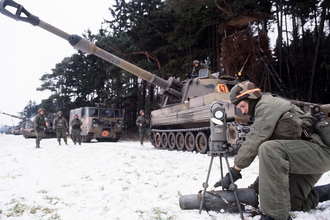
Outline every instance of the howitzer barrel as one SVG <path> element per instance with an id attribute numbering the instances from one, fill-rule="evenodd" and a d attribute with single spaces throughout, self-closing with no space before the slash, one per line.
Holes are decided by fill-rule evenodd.
<path id="1" fill-rule="evenodd" d="M 1 113 L 5 115 L 9 115 L 8 116 L 23 120 L 24 121 L 31 121 L 32 123 L 32 121 L 18 116 L 9 114 L 4 112 L 0 112 Z"/>
<path id="2" fill-rule="evenodd" d="M 207 191 L 205 195 L 203 207 L 207 210 L 217 211 L 234 212 L 238 213 L 239 212 L 235 197 L 233 191 L 227 190 L 222 190 L 218 191 Z M 179 201 L 180 208 L 183 210 L 188 210 L 199 209 L 202 196 L 202 191 L 198 194 L 188 195 L 184 195 L 180 196 Z M 241 189 L 237 189 L 237 193 L 239 198 L 240 203 L 243 204 L 250 205 L 254 207 L 258 207 L 258 198 L 254 188 L 243 188 Z M 243 208 L 244 211 L 244 207 Z"/>
<path id="3" fill-rule="evenodd" d="M 23 118 L 13 115 L 3 112 L 1 112 L 2 114 L 10 116 L 16 118 L 21 119 Z"/>
<path id="4" fill-rule="evenodd" d="M 71 35 L 41 20 L 37 17 L 28 12 L 24 7 L 15 2 L 11 0 L 1 0 L 0 5 L 0 11 L 1 13 L 18 21 L 23 21 L 39 27 L 60 37 L 68 41 L 75 48 L 89 54 L 93 54 L 123 69 L 145 80 L 158 86 L 168 92 L 170 96 L 174 96 L 176 98 L 181 98 L 181 91 L 173 88 L 172 86 L 173 82 L 171 81 L 167 81 L 159 77 L 120 58 L 96 46 L 94 43 L 82 38 L 77 35 Z M 8 10 L 6 8 L 7 6 L 16 8 L 17 10 L 15 14 L 13 14 Z M 175 82 L 176 85 L 181 83 Z M 20 15 L 24 14 L 25 16 Z"/>
<path id="5" fill-rule="evenodd" d="M 161 88 L 165 88 L 168 86 L 167 81 L 166 81 L 151 73 L 126 61 L 98 47 L 93 43 L 85 39 L 84 39 L 77 35 L 71 35 L 69 38 L 69 43 L 74 47 L 79 50 L 80 50 L 89 54 L 93 54 L 119 67 L 151 83 L 153 83 L 161 87 Z"/>

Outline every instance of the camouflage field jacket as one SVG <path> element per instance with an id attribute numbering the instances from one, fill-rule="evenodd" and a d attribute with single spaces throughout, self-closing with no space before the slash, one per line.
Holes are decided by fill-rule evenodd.
<path id="1" fill-rule="evenodd" d="M 268 95 L 263 95 L 260 100 L 256 105 L 254 115 L 254 121 L 246 138 L 238 152 L 234 160 L 235 166 L 241 169 L 248 167 L 253 161 L 258 154 L 259 146 L 267 140 L 282 139 L 301 139 L 302 128 L 313 127 L 314 119 L 311 115 L 304 112 L 299 108 L 286 100 Z M 282 125 L 281 122 L 284 122 L 289 120 L 289 124 Z"/>

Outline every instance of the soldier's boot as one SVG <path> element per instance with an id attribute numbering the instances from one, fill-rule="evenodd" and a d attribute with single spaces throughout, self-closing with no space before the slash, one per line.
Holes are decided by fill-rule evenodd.
<path id="1" fill-rule="evenodd" d="M 329 200 L 330 200 L 330 184 L 325 185 L 317 186 L 314 187 L 317 192 L 319 196 L 319 202 L 323 202 Z"/>
<path id="2" fill-rule="evenodd" d="M 61 142 L 59 142 L 59 145 L 61 145 Z"/>
<path id="3" fill-rule="evenodd" d="M 40 148 L 40 145 L 38 144 L 36 144 L 36 148 Z"/>
<path id="4" fill-rule="evenodd" d="M 66 140 L 65 144 L 68 145 L 67 141 Z"/>
<path id="5" fill-rule="evenodd" d="M 74 145 L 76 145 L 76 142 L 74 142 Z"/>

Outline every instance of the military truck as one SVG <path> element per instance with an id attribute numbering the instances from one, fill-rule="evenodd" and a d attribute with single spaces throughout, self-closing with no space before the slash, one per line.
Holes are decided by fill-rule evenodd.
<path id="1" fill-rule="evenodd" d="M 195 151 L 205 154 L 208 150 L 210 141 L 210 106 L 213 101 L 219 101 L 226 111 L 227 117 L 227 134 L 228 150 L 232 152 L 237 151 L 249 130 L 249 126 L 252 122 L 251 117 L 242 115 L 239 109 L 230 104 L 229 95 L 230 89 L 239 82 L 230 77 L 218 77 L 211 73 L 209 69 L 201 69 L 197 77 L 191 79 L 181 80 L 180 78 L 170 77 L 167 81 L 122 59 L 98 47 L 92 42 L 77 35 L 71 35 L 41 20 L 27 11 L 24 7 L 11 0 L 2 0 L 0 6 L 0 12 L 14 19 L 26 22 L 39 27 L 68 41 L 73 47 L 86 53 L 95 55 L 159 87 L 164 98 L 161 109 L 157 110 L 151 112 L 150 142 L 157 148 Z M 318 109 L 320 112 L 320 106 L 306 103 L 300 103 L 309 110 Z M 6 9 L 7 5 L 17 9 L 15 15 Z M 95 122 L 95 127 L 88 127 L 94 130 L 98 126 Z M 91 139 L 91 135 L 87 137 L 86 133 L 86 141 Z M 324 112 L 325 116 L 330 113 Z M 98 123 L 98 118 L 94 120 Z"/>
<path id="2" fill-rule="evenodd" d="M 112 142 L 117 142 L 120 138 L 122 131 L 122 127 L 123 121 L 120 109 L 108 108 L 102 107 L 96 106 L 98 107 L 83 107 L 70 110 L 69 130 L 69 134 L 72 138 L 72 129 L 71 122 L 74 118 L 74 115 L 77 114 L 79 118 L 82 122 L 81 130 L 82 142 L 91 142 L 92 139 L 95 139 L 100 142 L 105 142 L 103 141 Z"/>

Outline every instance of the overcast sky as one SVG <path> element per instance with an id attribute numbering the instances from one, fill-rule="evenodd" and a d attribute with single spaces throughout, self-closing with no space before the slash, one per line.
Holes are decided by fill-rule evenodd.
<path id="1" fill-rule="evenodd" d="M 44 99 L 48 98 L 50 94 L 48 91 L 41 92 L 35 90 L 43 83 L 39 80 L 44 73 L 51 73 L 52 69 L 66 57 L 69 57 L 77 51 L 66 41 L 36 26 L 24 22 L 18 21 L 0 14 L 0 98 L 0 112 L 16 115 L 23 110 L 30 100 L 35 101 L 38 105 Z M 32 14 L 39 17 L 39 19 L 60 29 L 70 34 L 76 34 L 81 36 L 89 28 L 95 35 L 99 29 L 104 19 L 112 19 L 108 8 L 115 4 L 115 0 L 68 0 L 64 1 L 44 0 L 14 0 Z M 0 125 L 17 125 L 19 121 L 8 116 L 0 114 Z"/>

